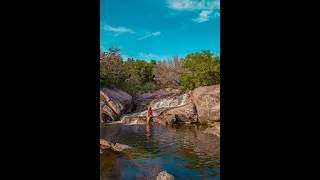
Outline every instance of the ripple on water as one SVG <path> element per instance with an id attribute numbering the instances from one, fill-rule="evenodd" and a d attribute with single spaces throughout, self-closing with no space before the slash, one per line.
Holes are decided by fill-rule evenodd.
<path id="1" fill-rule="evenodd" d="M 164 170 L 176 177 L 180 179 L 220 179 L 220 139 L 211 134 L 200 133 L 206 126 L 192 125 L 169 125 L 167 126 L 152 124 L 149 132 L 152 136 L 146 136 L 147 132 L 146 125 L 142 124 L 137 124 L 128 126 L 121 124 L 108 124 L 100 130 L 100 134 L 101 138 L 128 145 L 134 148 L 121 153 L 105 153 L 100 155 L 100 179 L 110 179 L 111 175 L 117 179 L 136 179 L 137 174 L 143 179 L 151 179 L 161 171 Z"/>

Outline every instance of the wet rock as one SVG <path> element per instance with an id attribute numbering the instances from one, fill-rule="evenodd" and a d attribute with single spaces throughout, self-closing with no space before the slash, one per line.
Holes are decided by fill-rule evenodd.
<path id="1" fill-rule="evenodd" d="M 112 147 L 112 143 L 103 139 L 100 139 L 100 147 L 103 151 L 104 150 L 108 149 Z"/>
<path id="2" fill-rule="evenodd" d="M 197 109 L 198 117 L 199 122 L 205 124 L 209 123 L 213 123 L 216 121 L 220 121 L 220 85 L 215 85 L 211 86 L 208 86 L 196 88 L 191 94 L 192 100 Z"/>
<path id="3" fill-rule="evenodd" d="M 156 180 L 174 180 L 175 178 L 171 175 L 166 172 L 167 171 L 163 171 L 161 172 L 160 172 L 156 178 Z"/>
<path id="4" fill-rule="evenodd" d="M 114 143 L 116 144 L 112 145 L 112 149 L 115 151 L 122 151 L 127 149 L 131 149 L 131 147 L 130 146 L 118 143 Z"/>

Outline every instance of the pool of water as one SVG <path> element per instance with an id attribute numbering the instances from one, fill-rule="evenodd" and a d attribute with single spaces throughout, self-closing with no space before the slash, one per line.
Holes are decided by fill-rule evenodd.
<path id="1" fill-rule="evenodd" d="M 107 151 L 100 155 L 100 180 L 119 179 L 155 179 L 159 172 L 166 171 L 177 179 L 201 179 L 220 180 L 220 138 L 211 134 L 203 133 L 207 126 L 196 124 L 186 124 L 168 125 L 152 124 L 148 125 L 142 124 L 129 125 L 121 124 L 108 124 L 101 126 L 100 137 L 107 140 L 131 146 L 133 148 L 122 152 Z"/>

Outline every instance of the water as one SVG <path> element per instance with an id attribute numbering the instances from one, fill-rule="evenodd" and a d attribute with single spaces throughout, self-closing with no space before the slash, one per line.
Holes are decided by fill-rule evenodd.
<path id="1" fill-rule="evenodd" d="M 124 124 L 108 124 L 101 127 L 100 132 L 100 137 L 107 140 L 131 146 L 133 148 L 122 152 L 107 151 L 100 155 L 100 180 L 119 179 L 155 179 L 159 172 L 164 170 L 173 175 L 177 179 L 201 179 L 220 180 L 220 139 L 216 136 L 211 134 L 203 133 L 207 126 L 197 124 L 167 125 L 167 126 L 156 124 L 147 125 L 143 124 L 126 125 Z"/>

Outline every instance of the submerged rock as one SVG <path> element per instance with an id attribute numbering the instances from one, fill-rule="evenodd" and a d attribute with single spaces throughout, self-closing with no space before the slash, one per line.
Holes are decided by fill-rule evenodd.
<path id="1" fill-rule="evenodd" d="M 103 150 L 108 149 L 112 147 L 112 143 L 103 139 L 100 139 L 100 148 Z"/>
<path id="2" fill-rule="evenodd" d="M 114 143 L 116 144 L 112 145 L 112 149 L 116 151 L 122 151 L 127 149 L 131 149 L 131 147 L 130 146 L 118 143 Z"/>
<path id="3" fill-rule="evenodd" d="M 115 151 L 122 151 L 126 149 L 131 149 L 131 147 L 130 146 L 118 143 L 112 143 L 106 140 L 102 139 L 100 139 L 100 153 L 104 150 L 111 149 Z"/>
<path id="4" fill-rule="evenodd" d="M 166 171 L 161 171 L 163 172 L 160 172 L 156 178 L 156 180 L 174 180 L 175 179 L 172 175 L 167 173 Z"/>

